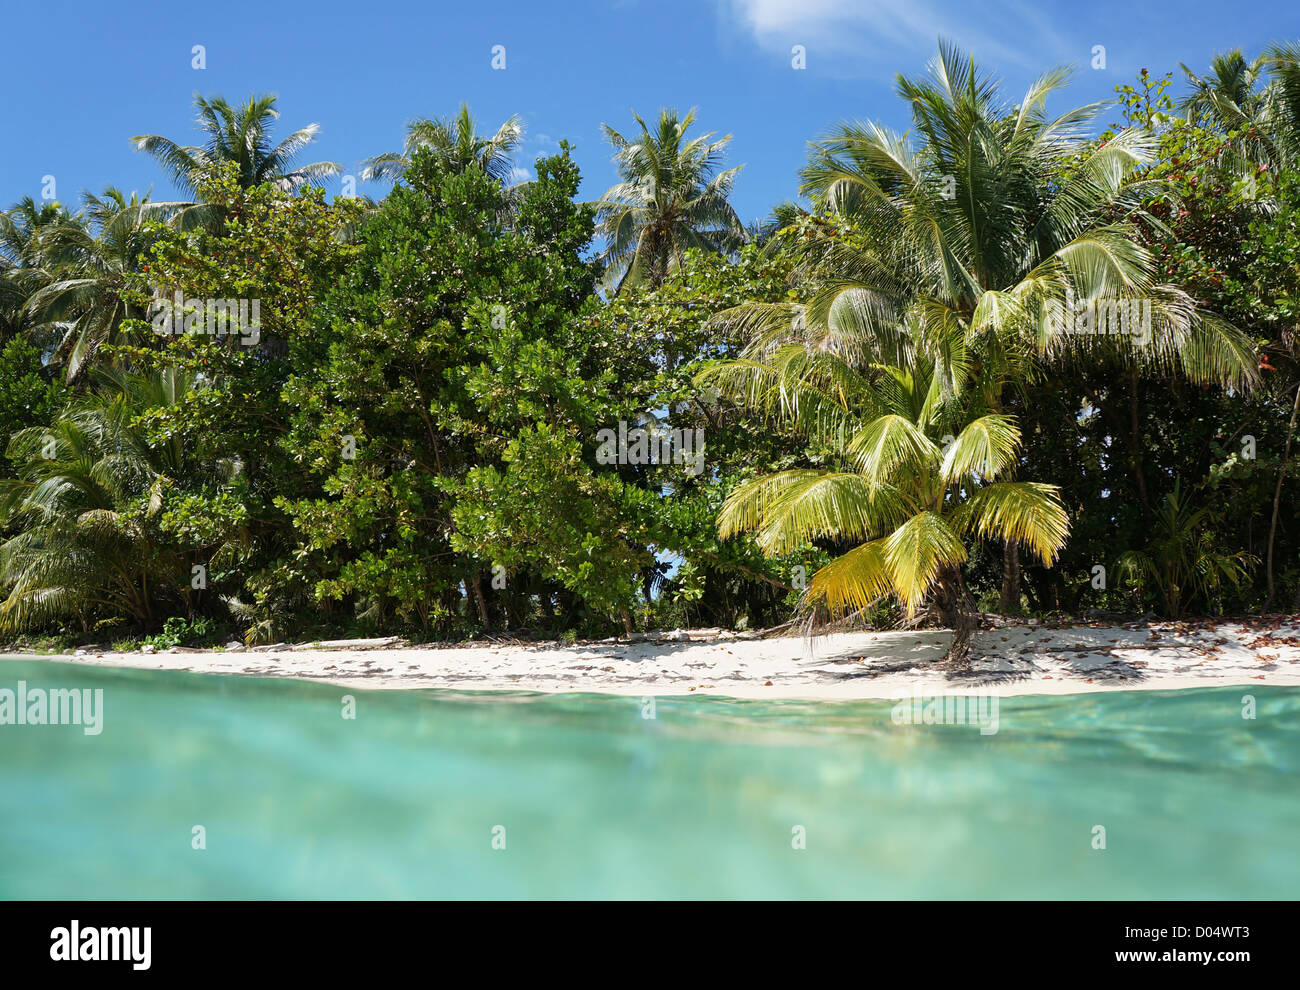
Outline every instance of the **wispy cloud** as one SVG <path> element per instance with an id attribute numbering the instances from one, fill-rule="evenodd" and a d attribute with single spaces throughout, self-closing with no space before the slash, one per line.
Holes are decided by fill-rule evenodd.
<path id="1" fill-rule="evenodd" d="M 1023 67 L 1042 67 L 1044 60 L 1083 62 L 1092 40 L 1065 38 L 1032 7 L 1017 0 L 987 0 L 976 5 L 967 0 L 719 0 L 734 24 L 769 51 L 788 51 L 797 43 L 806 46 L 810 68 L 816 59 L 824 59 L 824 68 L 837 74 L 873 75 L 885 69 L 877 60 L 886 59 L 889 74 L 900 67 L 898 55 L 928 56 L 934 53 L 939 35 L 953 40 L 987 64 Z M 991 23 L 1004 26 L 994 34 L 987 28 Z M 1007 25 L 1015 25 L 1014 34 L 1005 30 Z"/>

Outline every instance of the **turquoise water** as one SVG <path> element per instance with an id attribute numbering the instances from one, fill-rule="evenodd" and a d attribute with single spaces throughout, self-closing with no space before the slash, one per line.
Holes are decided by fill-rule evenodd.
<path id="1" fill-rule="evenodd" d="M 644 718 L 641 698 L 350 690 L 311 683 L 0 661 L 0 688 L 103 688 L 103 732 L 92 737 L 76 726 L 0 726 L 0 898 L 718 898 L 1290 898 L 1300 890 L 1300 690 L 1264 687 L 1002 699 L 996 735 L 962 725 L 898 726 L 891 721 L 892 702 L 739 701 L 708 697 L 657 698 L 653 719 Z M 1241 698 L 1256 697 L 1257 719 L 1243 720 Z M 341 717 L 344 693 L 356 697 L 355 720 Z M 1095 825 L 1106 828 L 1106 850 L 1092 849 Z M 206 829 L 206 849 L 191 848 L 196 824 Z M 504 826 L 505 849 L 493 849 L 494 827 Z M 792 848 L 796 825 L 804 830 L 806 848 Z"/>

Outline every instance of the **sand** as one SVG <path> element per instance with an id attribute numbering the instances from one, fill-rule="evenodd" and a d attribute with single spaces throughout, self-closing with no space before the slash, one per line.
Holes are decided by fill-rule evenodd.
<path id="1" fill-rule="evenodd" d="M 1051 627 L 1016 624 L 977 633 L 970 672 L 935 669 L 951 637 L 945 630 L 840 633 L 810 640 L 800 637 L 669 642 L 612 642 L 532 645 L 495 643 L 367 649 L 282 649 L 240 652 L 89 653 L 83 656 L 52 655 L 46 659 L 85 664 L 325 681 L 356 689 L 428 689 L 586 692 L 647 696 L 710 694 L 750 698 L 858 699 L 899 697 L 904 692 L 1016 695 L 1174 689 L 1236 685 L 1300 685 L 1300 616 L 1240 621 Z"/>

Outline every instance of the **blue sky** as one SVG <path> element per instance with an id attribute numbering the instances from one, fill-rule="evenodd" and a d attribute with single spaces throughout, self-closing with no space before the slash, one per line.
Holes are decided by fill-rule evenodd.
<path id="1" fill-rule="evenodd" d="M 465 99 L 486 130 L 517 111 L 526 121 L 525 166 L 567 137 L 585 176 L 583 195 L 595 197 L 614 180 L 599 124 L 630 130 L 632 108 L 648 116 L 662 106 L 699 107 L 700 129 L 733 134 L 730 164 L 746 163 L 732 200 L 745 221 L 766 215 L 773 204 L 794 195 L 808 141 L 844 118 L 873 118 L 902 129 L 908 123 L 892 87 L 895 73 L 921 74 L 941 32 L 969 49 L 1007 81 L 1009 98 L 1052 64 L 1077 65 L 1076 79 L 1049 110 L 1106 98 L 1144 66 L 1155 72 L 1205 66 L 1214 52 L 1240 47 L 1252 56 L 1269 41 L 1300 38 L 1300 4 L 1267 0 L 1255 3 L 1011 2 L 814 0 L 588 0 L 441 4 L 392 0 L 371 4 L 322 0 L 310 5 L 228 0 L 219 4 L 66 2 L 52 1 L 5 8 L 7 97 L 1 102 L 0 204 L 41 195 L 43 175 L 55 176 L 57 198 L 68 204 L 109 184 L 171 197 L 167 179 L 127 139 L 136 133 L 162 133 L 185 144 L 196 139 L 191 102 L 195 92 L 241 100 L 253 91 L 279 94 L 282 131 L 317 121 L 322 131 L 309 160 L 337 160 L 354 173 L 359 159 L 399 147 L 407 119 L 450 114 Z M 1106 69 L 1089 68 L 1095 45 L 1106 47 Z M 804 45 L 807 69 L 791 68 L 793 45 Z M 195 44 L 206 47 L 206 69 L 190 67 Z M 506 69 L 491 68 L 494 45 L 505 46 Z"/>

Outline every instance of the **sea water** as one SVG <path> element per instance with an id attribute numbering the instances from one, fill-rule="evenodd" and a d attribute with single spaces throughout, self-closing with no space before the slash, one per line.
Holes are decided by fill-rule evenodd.
<path id="1" fill-rule="evenodd" d="M 993 734 L 969 724 L 899 724 L 892 701 L 809 701 L 357 689 L 300 681 L 3 660 L 0 689 L 103 691 L 97 734 L 71 724 L 0 724 L 0 898 L 1293 898 L 1300 889 L 1300 689 L 1262 686 L 1002 698 Z"/>

